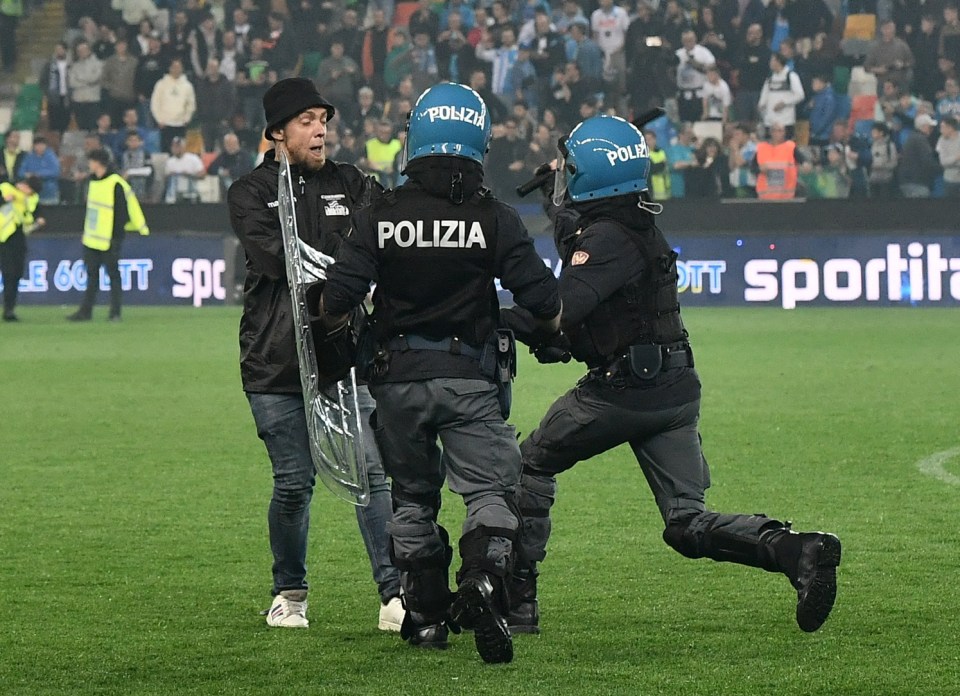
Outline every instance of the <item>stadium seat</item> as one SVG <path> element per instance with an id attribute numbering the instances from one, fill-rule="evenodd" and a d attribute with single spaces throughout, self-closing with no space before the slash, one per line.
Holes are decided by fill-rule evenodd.
<path id="1" fill-rule="evenodd" d="M 199 196 L 199 202 L 204 203 L 220 203 L 220 187 L 219 178 L 213 175 L 209 175 L 196 182 L 196 190 Z"/>
<path id="2" fill-rule="evenodd" d="M 41 88 L 36 84 L 23 84 L 16 100 L 11 121 L 11 128 L 18 130 L 35 130 L 40 120 L 43 95 Z"/>
<path id="3" fill-rule="evenodd" d="M 0 106 L 0 132 L 7 132 L 9 129 L 12 122 L 13 108 L 9 106 Z"/>
<path id="4" fill-rule="evenodd" d="M 861 66 L 856 66 L 852 70 L 847 92 L 851 97 L 855 97 L 859 95 L 877 95 L 877 80 L 876 76 L 868 72 Z"/>
<path id="5" fill-rule="evenodd" d="M 700 144 L 707 138 L 713 138 L 723 143 L 723 126 L 721 122 L 717 121 L 698 121 L 693 123 L 693 130 Z"/>
<path id="6" fill-rule="evenodd" d="M 836 65 L 833 70 L 832 83 L 834 90 L 837 94 L 847 94 L 851 76 L 851 71 L 850 67 L 843 65 Z"/>

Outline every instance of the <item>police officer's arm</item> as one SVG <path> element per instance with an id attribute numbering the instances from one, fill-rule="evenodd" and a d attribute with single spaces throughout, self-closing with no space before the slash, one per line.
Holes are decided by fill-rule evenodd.
<path id="1" fill-rule="evenodd" d="M 321 294 L 319 311 L 326 328 L 332 330 L 345 321 L 350 311 L 364 300 L 370 288 L 370 283 L 378 281 L 377 245 L 375 227 L 370 219 L 368 208 L 354 214 L 352 227 L 340 250 L 337 261 L 327 269 L 327 278 Z"/>
<path id="2" fill-rule="evenodd" d="M 508 206 L 500 204 L 497 211 L 498 239 L 495 255 L 495 274 L 500 278 L 502 286 L 512 292 L 517 305 L 529 311 L 536 322 L 536 328 L 548 335 L 558 332 L 559 324 L 560 304 L 556 280 L 549 268 L 544 264 L 516 211 Z"/>
<path id="3" fill-rule="evenodd" d="M 232 227 L 254 268 L 263 275 L 274 280 L 285 277 L 285 263 L 283 253 L 283 241 L 280 226 L 278 208 L 268 206 L 269 200 L 265 200 L 250 182 L 238 179 L 228 190 L 228 206 Z"/>
<path id="4" fill-rule="evenodd" d="M 616 232 L 613 226 L 602 226 L 600 230 L 596 226 L 581 233 L 569 263 L 562 270 L 559 281 L 560 296 L 563 304 L 563 312 L 561 318 L 561 327 L 565 332 L 581 324 L 600 303 L 629 282 L 638 280 L 645 269 L 637 261 L 637 254 L 626 252 L 634 247 L 633 242 L 628 239 L 623 232 Z"/>

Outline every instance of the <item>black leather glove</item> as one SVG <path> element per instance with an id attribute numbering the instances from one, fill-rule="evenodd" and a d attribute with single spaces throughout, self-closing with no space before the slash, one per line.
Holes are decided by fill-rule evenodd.
<path id="1" fill-rule="evenodd" d="M 537 348 L 531 348 L 531 352 L 541 364 L 562 363 L 568 363 L 571 359 L 571 353 L 567 349 L 556 346 L 545 345 Z"/>

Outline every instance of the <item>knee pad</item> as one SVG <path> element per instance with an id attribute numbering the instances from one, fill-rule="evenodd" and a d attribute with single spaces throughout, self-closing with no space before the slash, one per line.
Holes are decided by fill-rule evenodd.
<path id="1" fill-rule="evenodd" d="M 685 557 L 693 559 L 700 558 L 704 555 L 698 544 L 696 535 L 691 534 L 689 526 L 698 514 L 694 512 L 688 515 L 670 518 L 663 532 L 662 536 L 665 543 Z"/>

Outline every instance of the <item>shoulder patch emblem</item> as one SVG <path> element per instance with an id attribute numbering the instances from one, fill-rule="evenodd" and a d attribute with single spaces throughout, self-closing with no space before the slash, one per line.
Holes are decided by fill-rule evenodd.
<path id="1" fill-rule="evenodd" d="M 571 266 L 581 265 L 585 264 L 589 258 L 589 253 L 581 250 L 578 250 L 572 255 L 571 260 Z"/>

